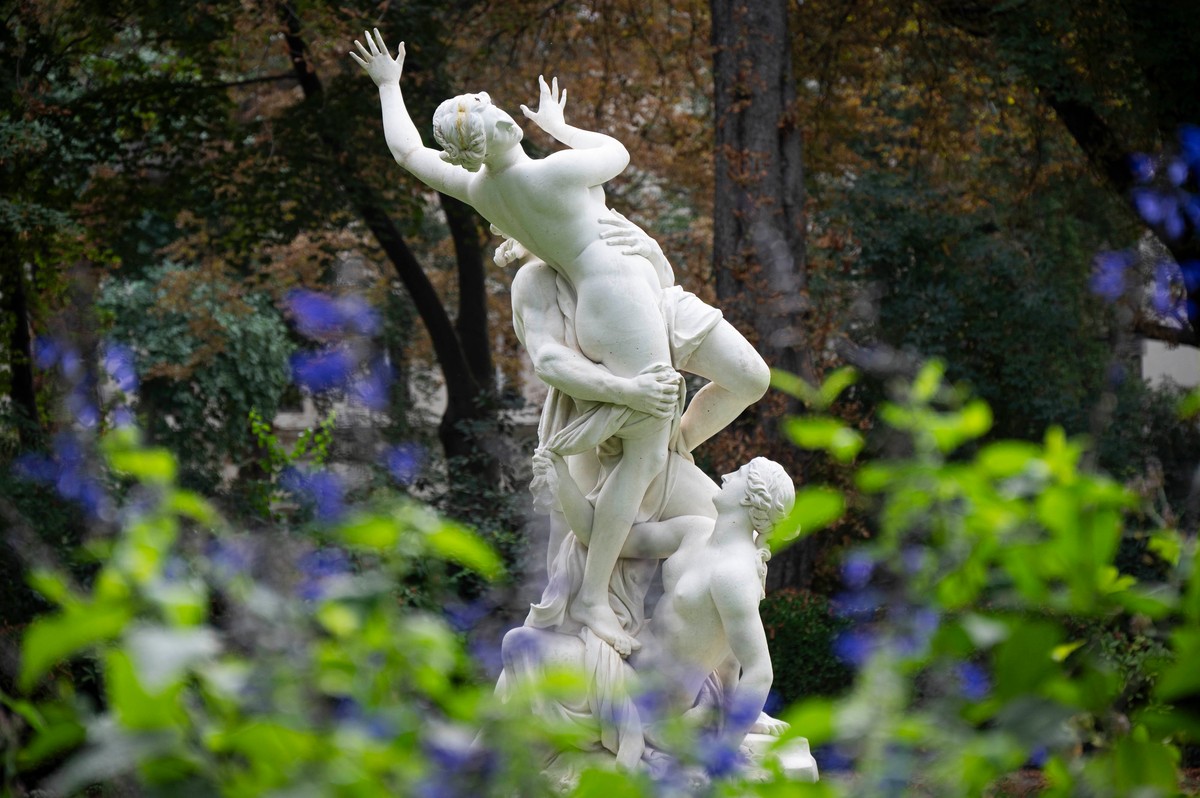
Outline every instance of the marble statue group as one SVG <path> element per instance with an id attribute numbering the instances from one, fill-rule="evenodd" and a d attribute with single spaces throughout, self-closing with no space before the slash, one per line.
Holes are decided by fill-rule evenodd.
<path id="1" fill-rule="evenodd" d="M 757 605 L 763 596 L 769 535 L 795 502 L 793 481 L 777 463 L 757 457 L 716 484 L 693 463 L 691 452 L 764 395 L 770 370 L 751 344 L 717 310 L 675 284 L 673 269 L 654 239 L 606 204 L 603 185 L 624 171 L 630 160 L 624 145 L 608 135 L 575 127 L 565 120 L 566 91 L 539 77 L 540 105 L 522 114 L 566 148 L 536 160 L 524 152 L 519 124 L 481 92 L 449 98 L 434 112 L 433 136 L 441 150 L 426 147 L 404 104 L 400 85 L 405 49 L 402 43 L 393 59 L 377 29 L 350 53 L 379 87 L 386 143 L 397 162 L 429 187 L 472 205 L 504 240 L 494 257 L 498 265 L 518 265 L 511 291 L 515 332 L 548 390 L 532 465 L 534 506 L 551 516 L 547 585 L 522 626 L 507 633 L 502 645 L 501 695 L 535 681 L 547 667 L 572 667 L 587 673 L 588 695 L 574 704 L 557 698 L 535 701 L 538 711 L 579 728 L 595 756 L 631 769 L 673 756 L 664 723 L 693 722 L 751 753 L 787 726 L 762 712 L 774 674 Z M 547 770 L 569 780 L 574 752 L 556 752 Z M 682 372 L 709 380 L 688 403 Z M 660 566 L 663 594 L 651 608 L 645 598 Z M 810 756 L 797 769 L 800 778 L 816 778 Z"/>

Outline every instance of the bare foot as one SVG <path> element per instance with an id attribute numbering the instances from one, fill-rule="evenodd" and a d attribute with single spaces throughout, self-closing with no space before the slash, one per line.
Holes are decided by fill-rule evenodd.
<path id="1" fill-rule="evenodd" d="M 749 731 L 751 733 L 764 734 L 777 737 L 783 734 L 789 727 L 788 723 L 773 717 L 762 711 L 759 717 Z"/>
<path id="2" fill-rule="evenodd" d="M 577 598 L 570 608 L 570 616 L 577 622 L 591 629 L 593 633 L 611 645 L 622 658 L 628 657 L 632 652 L 641 648 L 641 644 L 623 630 L 619 620 L 607 603 L 600 605 L 587 604 Z"/>

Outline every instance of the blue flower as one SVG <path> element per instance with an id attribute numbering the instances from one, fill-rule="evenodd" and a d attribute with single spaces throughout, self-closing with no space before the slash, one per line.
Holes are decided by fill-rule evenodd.
<path id="1" fill-rule="evenodd" d="M 1146 183 L 1153 179 L 1155 172 L 1155 166 L 1153 158 L 1144 153 L 1133 153 L 1127 157 L 1130 173 L 1134 181 L 1138 183 Z"/>
<path id="2" fill-rule="evenodd" d="M 128 406 L 122 405 L 115 408 L 112 415 L 112 422 L 114 427 L 121 428 L 133 426 L 136 424 L 136 417 Z"/>
<path id="3" fill-rule="evenodd" d="M 1188 294 L 1195 294 L 1200 292 L 1200 261 L 1196 260 L 1189 260 L 1178 263 L 1185 290 Z"/>
<path id="4" fill-rule="evenodd" d="M 13 471 L 15 475 L 24 480 L 40 484 L 49 485 L 56 483 L 59 471 L 59 465 L 44 455 L 33 453 L 25 453 L 18 456 L 13 464 Z"/>
<path id="5" fill-rule="evenodd" d="M 468 604 L 457 602 L 446 605 L 443 611 L 444 616 L 452 628 L 460 632 L 467 632 L 476 626 L 480 620 L 488 616 L 492 608 L 483 601 L 476 601 Z"/>
<path id="6" fill-rule="evenodd" d="M 64 347 L 61 351 L 59 358 L 59 364 L 61 372 L 68 380 L 73 382 L 79 379 L 83 373 L 83 362 L 78 352 L 72 348 Z"/>
<path id="7" fill-rule="evenodd" d="M 341 322 L 341 315 L 333 298 L 321 293 L 304 289 L 294 289 L 285 296 L 285 304 L 295 320 L 299 332 L 309 338 L 321 339 L 340 330 Z"/>
<path id="8" fill-rule="evenodd" d="M 374 360 L 366 374 L 356 379 L 351 386 L 351 394 L 370 410 L 382 411 L 387 409 L 390 396 L 389 390 L 392 379 L 392 371 L 390 365 L 381 357 Z"/>
<path id="9" fill-rule="evenodd" d="M 1130 193 L 1133 204 L 1139 215 L 1147 224 L 1156 225 L 1163 221 L 1169 208 L 1170 204 L 1162 193 L 1154 189 L 1148 188 L 1136 188 Z"/>
<path id="10" fill-rule="evenodd" d="M 391 476 L 401 485 L 411 485 L 419 475 L 425 460 L 425 449 L 418 444 L 409 442 L 390 447 L 384 452 L 384 463 Z"/>
<path id="11" fill-rule="evenodd" d="M 934 634 L 940 623 L 940 614 L 934 609 L 927 607 L 919 607 L 914 610 L 903 619 L 901 623 L 907 628 L 905 633 L 896 639 L 896 648 L 899 654 L 910 657 L 918 657 L 924 655 Z"/>
<path id="12" fill-rule="evenodd" d="M 317 340 L 324 340 L 353 332 L 363 335 L 375 335 L 380 327 L 380 320 L 377 312 L 360 297 L 354 296 L 337 299 L 325 294 L 305 289 L 295 289 L 286 295 L 285 302 L 296 323 L 298 331 L 307 337 Z"/>
<path id="13" fill-rule="evenodd" d="M 870 580 L 874 567 L 874 560 L 867 554 L 860 551 L 854 551 L 847 556 L 843 564 L 842 571 L 843 580 L 847 587 L 854 591 L 866 586 Z"/>
<path id="14" fill-rule="evenodd" d="M 381 327 L 380 317 L 377 311 L 373 308 L 362 298 L 355 295 L 351 295 L 338 300 L 338 307 L 346 327 L 356 333 L 366 336 L 372 336 L 378 333 Z"/>
<path id="15" fill-rule="evenodd" d="M 137 389 L 138 379 L 135 367 L 135 355 L 131 348 L 123 344 L 113 341 L 107 341 L 103 347 L 103 365 L 105 369 L 121 391 L 127 393 L 131 393 Z"/>
<path id="16" fill-rule="evenodd" d="M 859 590 L 840 593 L 833 597 L 831 604 L 834 613 L 840 617 L 862 620 L 868 620 L 876 614 L 882 602 L 880 595 L 874 591 Z"/>
<path id="17" fill-rule="evenodd" d="M 298 565 L 303 579 L 297 590 L 298 595 L 305 600 L 315 600 L 324 596 L 330 579 L 350 573 L 351 567 L 348 556 L 338 548 L 322 548 L 307 553 L 300 558 Z"/>
<path id="18" fill-rule="evenodd" d="M 1092 277 L 1090 282 L 1091 290 L 1100 297 L 1110 302 L 1115 301 L 1121 297 L 1125 289 L 1125 281 L 1124 274 L 1131 264 L 1130 253 L 1109 251 L 1099 253 L 1094 260 Z"/>
<path id="19" fill-rule="evenodd" d="M 211 541 L 207 549 L 207 556 L 217 574 L 222 578 L 229 579 L 248 572 L 253 564 L 253 550 L 243 541 L 232 539 Z"/>
<path id="20" fill-rule="evenodd" d="M 1186 163 L 1194 169 L 1200 170 L 1200 126 L 1189 124 L 1180 126 L 1178 133 L 1178 140 L 1180 144 L 1181 156 Z"/>
<path id="21" fill-rule="evenodd" d="M 33 347 L 33 356 L 35 365 L 39 368 L 44 370 L 52 368 L 58 362 L 61 352 L 59 345 L 52 339 L 39 336 L 35 339 Z"/>
<path id="22" fill-rule="evenodd" d="M 305 472 L 295 468 L 289 468 L 284 471 L 280 479 L 281 486 L 290 492 L 298 499 L 313 509 L 318 520 L 324 522 L 334 522 L 344 513 L 344 488 L 339 478 L 332 472 L 325 470 Z"/>
<path id="23" fill-rule="evenodd" d="M 1151 299 L 1154 310 L 1161 316 L 1168 316 L 1177 310 L 1178 302 L 1174 289 L 1175 285 L 1180 282 L 1182 278 L 1179 267 L 1167 260 L 1162 260 L 1156 265 L 1155 274 L 1155 283 Z"/>
<path id="24" fill-rule="evenodd" d="M 721 778 L 735 773 L 743 764 L 737 745 L 733 744 L 722 736 L 707 734 L 701 736 L 697 744 L 697 756 L 706 773 L 713 778 Z"/>
<path id="25" fill-rule="evenodd" d="M 991 688 L 990 678 L 986 669 L 976 663 L 968 662 L 962 662 L 956 668 L 959 690 L 962 696 L 970 701 L 980 701 L 987 697 Z"/>
<path id="26" fill-rule="evenodd" d="M 1030 753 L 1027 762 L 1031 767 L 1039 769 L 1045 765 L 1049 755 L 1047 748 L 1043 745 L 1037 745 Z"/>
<path id="27" fill-rule="evenodd" d="M 292 356 L 291 363 L 294 381 L 299 385 L 313 392 L 318 393 L 345 386 L 356 366 L 354 359 L 348 351 L 340 347 L 332 347 L 317 352 L 297 353 Z"/>
<path id="28" fill-rule="evenodd" d="M 1168 163 L 1167 170 L 1167 177 L 1171 184 L 1177 187 L 1181 186 L 1187 181 L 1189 174 L 1189 170 L 1188 166 L 1183 160 L 1173 159 Z"/>
<path id="29" fill-rule="evenodd" d="M 85 387 L 78 383 L 65 400 L 66 409 L 77 422 L 85 428 L 90 429 L 96 427 L 100 419 L 99 410 L 92 401 Z"/>
<path id="30" fill-rule="evenodd" d="M 837 658 L 846 664 L 856 667 L 864 665 L 876 648 L 877 642 L 872 634 L 864 630 L 848 630 L 839 634 L 833 642 L 833 652 Z"/>

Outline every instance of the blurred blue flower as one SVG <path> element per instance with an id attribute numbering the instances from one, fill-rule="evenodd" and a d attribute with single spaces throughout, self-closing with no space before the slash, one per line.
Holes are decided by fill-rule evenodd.
<path id="1" fill-rule="evenodd" d="M 843 581 L 850 590 L 857 590 L 866 586 L 870 580 L 874 567 L 874 559 L 863 551 L 851 551 L 843 562 L 842 573 Z"/>
<path id="2" fill-rule="evenodd" d="M 726 702 L 725 712 L 728 724 L 736 727 L 747 726 L 754 723 L 759 717 L 762 709 L 753 702 L 746 699 L 734 696 L 732 700 Z"/>
<path id="3" fill-rule="evenodd" d="M 882 597 L 878 592 L 870 590 L 860 590 L 843 592 L 834 596 L 831 602 L 833 612 L 840 617 L 849 618 L 857 620 L 869 620 L 876 614 L 882 603 Z"/>
<path id="4" fill-rule="evenodd" d="M 474 735 L 459 727 L 434 727 L 431 734 L 421 742 L 426 761 L 432 766 L 432 772 L 416 787 L 419 798 L 471 798 L 491 792 L 487 789 L 498 764 L 498 759 L 494 751 L 474 744 Z"/>
<path id="5" fill-rule="evenodd" d="M 78 380 L 83 375 L 83 361 L 79 354 L 75 349 L 67 347 L 62 347 L 60 351 L 59 362 L 60 369 L 62 373 L 68 380 L 73 382 Z"/>
<path id="6" fill-rule="evenodd" d="M 1128 376 L 1127 370 L 1124 365 L 1118 362 L 1113 362 L 1109 364 L 1106 375 L 1109 385 L 1114 387 L 1122 385 L 1126 380 Z"/>
<path id="7" fill-rule="evenodd" d="M 365 336 L 372 336 L 378 333 L 381 327 L 380 317 L 377 311 L 366 302 L 361 296 L 351 295 L 338 300 L 338 306 L 345 324 L 352 331 Z"/>
<path id="8" fill-rule="evenodd" d="M 1194 169 L 1200 170 L 1200 125 L 1188 124 L 1180 127 L 1178 133 L 1178 139 L 1181 151 L 1181 156 L 1186 163 Z"/>
<path id="9" fill-rule="evenodd" d="M 1153 179 L 1155 172 L 1155 166 L 1154 159 L 1144 153 L 1134 153 L 1129 155 L 1127 159 L 1131 175 L 1134 181 L 1138 183 L 1146 183 Z"/>
<path id="10" fill-rule="evenodd" d="M 991 689 L 990 678 L 986 669 L 976 663 L 968 662 L 963 662 L 958 664 L 956 669 L 959 691 L 963 697 L 971 701 L 980 701 L 987 697 Z"/>
<path id="11" fill-rule="evenodd" d="M 1175 286 L 1182 281 L 1182 275 L 1178 266 L 1167 260 L 1161 260 L 1155 267 L 1155 283 L 1151 298 L 1152 308 L 1161 316 L 1168 316 L 1177 311 L 1179 303 L 1175 290 Z"/>
<path id="12" fill-rule="evenodd" d="M 360 297 L 354 296 L 335 298 L 322 293 L 305 289 L 294 289 L 285 296 L 285 304 L 296 322 L 299 333 L 315 340 L 323 340 L 353 332 L 364 335 L 375 335 L 381 326 L 378 313 Z"/>
<path id="13" fill-rule="evenodd" d="M 490 605 L 480 599 L 470 603 L 452 602 L 444 607 L 443 614 L 450 626 L 459 632 L 467 632 L 476 626 L 478 622 L 489 615 L 492 609 Z"/>
<path id="14" fill-rule="evenodd" d="M 1037 745 L 1030 753 L 1027 762 L 1029 766 L 1039 769 L 1045 765 L 1049 755 L 1046 746 L 1042 745 Z"/>
<path id="15" fill-rule="evenodd" d="M 1195 294 L 1200 292 L 1200 260 L 1181 261 L 1178 265 L 1185 290 L 1189 294 Z"/>
<path id="16" fill-rule="evenodd" d="M 1131 256 L 1128 252 L 1106 251 L 1098 254 L 1094 260 L 1092 277 L 1090 283 L 1091 290 L 1103 299 L 1112 302 L 1120 298 L 1125 289 L 1125 281 L 1124 274 L 1131 264 Z"/>
<path id="17" fill-rule="evenodd" d="M 921 546 L 915 545 L 906 547 L 901 553 L 901 560 L 906 573 L 913 574 L 919 573 L 923 569 L 926 559 L 926 549 Z"/>
<path id="18" fill-rule="evenodd" d="M 663 717 L 669 706 L 669 695 L 665 690 L 657 687 L 645 687 L 633 696 L 633 702 L 643 724 L 652 723 Z"/>
<path id="19" fill-rule="evenodd" d="M 1135 208 L 1141 218 L 1148 224 L 1153 226 L 1162 222 L 1173 202 L 1165 199 L 1165 195 L 1153 188 L 1136 188 L 1130 194 Z"/>
<path id="20" fill-rule="evenodd" d="M 384 454 L 384 463 L 389 473 L 400 485 L 411 485 L 419 475 L 425 461 L 425 448 L 416 443 L 406 442 L 388 448 Z"/>
<path id="21" fill-rule="evenodd" d="M 18 478 L 39 484 L 52 485 L 57 481 L 59 466 L 47 456 L 37 453 L 27 452 L 18 456 L 13 463 L 13 472 Z"/>
<path id="22" fill-rule="evenodd" d="M 315 600 L 325 596 L 328 580 L 351 573 L 351 563 L 345 552 L 337 548 L 329 547 L 312 551 L 303 555 L 297 563 L 303 580 L 296 591 L 303 600 Z"/>
<path id="23" fill-rule="evenodd" d="M 123 344 L 111 340 L 104 343 L 102 360 L 104 368 L 122 392 L 131 393 L 137 389 L 138 379 L 135 367 L 135 355 L 131 348 Z"/>
<path id="24" fill-rule="evenodd" d="M 254 551 L 245 541 L 234 539 L 212 540 L 208 545 L 206 553 L 210 562 L 218 576 L 225 579 L 229 579 L 249 572 L 253 563 Z"/>
<path id="25" fill-rule="evenodd" d="M 80 383 L 67 395 L 65 402 L 65 407 L 69 414 L 82 426 L 89 429 L 96 427 L 100 419 L 100 414 L 98 408 L 92 401 L 84 385 Z"/>
<path id="26" fill-rule="evenodd" d="M 374 360 L 365 374 L 355 379 L 351 387 L 351 395 L 369 409 L 378 412 L 387 409 L 390 397 L 389 391 L 392 378 L 392 371 L 390 365 L 380 356 Z"/>
<path id="27" fill-rule="evenodd" d="M 1163 228 L 1164 234 L 1169 240 L 1173 241 L 1177 240 L 1184 234 L 1186 227 L 1185 220 L 1181 209 L 1178 203 L 1172 203 L 1171 207 L 1167 210 L 1163 222 Z"/>
<path id="28" fill-rule="evenodd" d="M 315 352 L 299 352 L 292 355 L 291 364 L 294 381 L 299 385 L 313 392 L 318 393 L 345 386 L 356 366 L 355 360 L 348 351 L 340 347 L 333 347 Z"/>
<path id="29" fill-rule="evenodd" d="M 706 772 L 711 778 L 721 778 L 735 773 L 743 763 L 737 745 L 726 739 L 724 735 L 704 734 L 697 741 L 696 756 Z"/>
<path id="30" fill-rule="evenodd" d="M 33 356 L 35 365 L 40 369 L 46 370 L 51 368 L 57 363 L 61 353 L 59 345 L 52 339 L 40 336 L 35 339 L 33 346 Z"/>
<path id="31" fill-rule="evenodd" d="M 841 744 L 834 743 L 814 748 L 812 753 L 822 772 L 852 772 L 855 768 L 855 761 L 849 750 Z"/>
<path id="32" fill-rule="evenodd" d="M 112 423 L 114 427 L 121 428 L 128 427 L 136 425 L 136 418 L 133 412 L 128 406 L 120 405 L 113 410 L 112 417 Z"/>
<path id="33" fill-rule="evenodd" d="M 864 665 L 876 648 L 877 642 L 872 634 L 864 630 L 852 629 L 840 633 L 833 641 L 833 652 L 837 658 L 846 664 L 856 667 Z"/>
<path id="34" fill-rule="evenodd" d="M 322 470 L 308 472 L 292 467 L 284 470 L 280 478 L 280 485 L 305 505 L 312 509 L 317 519 L 322 522 L 333 522 L 339 519 L 345 510 L 344 499 L 344 488 L 339 478 L 332 471 Z"/>
<path id="35" fill-rule="evenodd" d="M 1188 165 L 1184 161 L 1177 159 L 1173 159 L 1168 163 L 1166 172 L 1168 179 L 1172 185 L 1177 187 L 1181 186 L 1187 181 L 1189 173 Z"/>
<path id="36" fill-rule="evenodd" d="M 940 623 L 940 613 L 930 607 L 919 607 L 897 620 L 897 625 L 906 631 L 896 639 L 896 649 L 902 656 L 915 657 L 922 656 L 927 650 L 930 642 Z"/>

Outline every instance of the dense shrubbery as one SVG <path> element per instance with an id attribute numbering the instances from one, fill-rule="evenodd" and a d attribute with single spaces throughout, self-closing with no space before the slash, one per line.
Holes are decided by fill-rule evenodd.
<path id="1" fill-rule="evenodd" d="M 853 671 L 835 655 L 834 640 L 851 625 L 848 619 L 835 614 L 828 599 L 806 590 L 785 589 L 768 595 L 760 606 L 760 613 L 768 638 L 774 670 L 774 690 L 782 702 L 789 705 L 801 699 L 817 696 L 835 696 L 844 692 L 852 683 Z"/>

